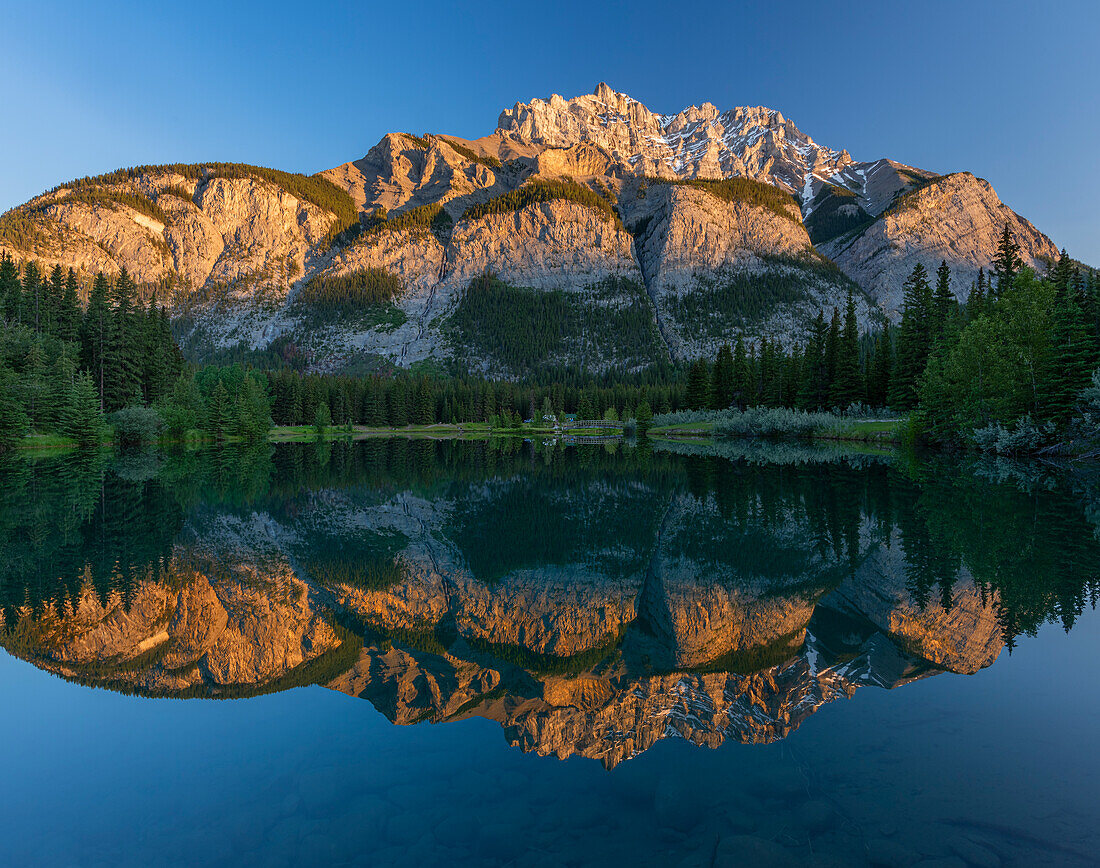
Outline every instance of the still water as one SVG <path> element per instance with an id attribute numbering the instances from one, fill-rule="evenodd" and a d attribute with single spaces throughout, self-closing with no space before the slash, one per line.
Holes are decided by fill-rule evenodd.
<path id="1" fill-rule="evenodd" d="M 1100 864 L 1100 752 L 1094 744 L 1100 707 L 1100 624 L 1093 610 L 1100 584 L 1100 482 L 1084 474 L 1023 465 L 976 465 L 780 448 L 441 442 L 393 439 L 244 451 L 18 461 L 0 466 L 0 640 L 0 862 L 16 865 L 856 865 L 1017 866 Z"/>

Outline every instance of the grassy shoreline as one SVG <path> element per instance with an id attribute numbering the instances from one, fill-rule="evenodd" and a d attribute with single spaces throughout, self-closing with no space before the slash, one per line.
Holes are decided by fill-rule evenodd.
<path id="1" fill-rule="evenodd" d="M 555 436 L 554 429 L 540 426 L 525 426 L 518 428 L 493 428 L 488 422 L 469 423 L 439 423 L 428 425 L 411 425 L 402 427 L 353 425 L 349 427 L 329 426 L 320 435 L 313 426 L 275 426 L 268 433 L 267 442 L 274 443 L 352 440 L 395 436 L 432 439 L 486 439 L 499 436 Z M 57 434 L 36 432 L 26 435 L 16 448 L 19 452 L 49 454 L 56 451 L 76 449 L 78 445 L 74 439 Z M 219 441 L 195 429 L 182 439 L 159 438 L 156 445 L 208 445 Z M 100 447 L 115 446 L 114 432 L 107 428 L 100 440 Z M 587 433 L 607 434 L 609 429 L 593 429 L 593 433 L 577 430 L 568 434 L 583 436 Z M 229 443 L 245 443 L 242 437 L 230 436 L 219 442 Z"/>

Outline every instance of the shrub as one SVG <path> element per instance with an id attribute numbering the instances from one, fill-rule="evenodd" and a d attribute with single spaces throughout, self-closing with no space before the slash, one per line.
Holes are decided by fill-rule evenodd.
<path id="1" fill-rule="evenodd" d="M 114 427 L 118 445 L 125 447 L 145 446 L 154 443 L 164 430 L 164 422 L 160 415 L 152 408 L 141 406 L 131 406 L 111 414 L 109 421 Z"/>
<path id="2" fill-rule="evenodd" d="M 996 422 L 974 429 L 972 436 L 974 444 L 980 451 L 1002 455 L 1015 455 L 1035 453 L 1048 444 L 1055 430 L 1053 422 L 1037 425 L 1029 414 L 1017 419 L 1012 427 L 1007 428 Z"/>

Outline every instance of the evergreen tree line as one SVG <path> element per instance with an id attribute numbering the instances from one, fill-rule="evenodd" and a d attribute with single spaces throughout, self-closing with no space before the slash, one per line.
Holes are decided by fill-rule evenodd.
<path id="1" fill-rule="evenodd" d="M 176 431 L 198 428 L 224 436 L 244 433 L 232 428 L 241 415 L 242 405 L 259 404 L 259 392 L 270 399 L 270 419 L 279 426 L 333 426 L 356 425 L 396 427 L 442 423 L 486 422 L 498 427 L 517 427 L 525 419 L 575 412 L 580 418 L 634 418 L 643 403 L 656 412 L 670 412 L 684 407 L 684 387 L 676 381 L 647 383 L 553 382 L 531 383 L 489 380 L 470 377 L 442 377 L 406 375 L 362 377 L 304 373 L 288 368 L 260 373 L 235 365 L 224 368 L 203 368 L 194 375 L 182 374 L 162 405 L 169 429 Z M 257 394 L 245 396 L 246 388 Z"/>
<path id="2" fill-rule="evenodd" d="M 828 322 L 821 310 L 803 341 L 787 349 L 765 337 L 747 347 L 743 340 L 722 347 L 713 363 L 699 359 L 688 370 L 685 402 L 690 409 L 760 406 L 811 410 L 842 409 L 856 403 L 917 414 L 933 441 L 965 441 L 981 426 L 1012 424 L 1023 417 L 1050 430 L 1073 430 L 1088 420 L 1081 408 L 1082 397 L 1100 366 L 1100 278 L 1095 271 L 1078 267 L 1064 251 L 1042 278 L 1023 264 L 1019 247 L 1006 224 L 989 271 L 981 268 L 964 304 L 959 304 L 951 289 L 951 270 L 943 261 L 932 277 L 919 262 L 905 281 L 901 323 L 871 334 L 860 335 L 851 294 L 843 315 L 835 307 Z"/>
<path id="3" fill-rule="evenodd" d="M 87 444 L 98 442 L 106 413 L 153 404 L 165 396 L 182 368 L 182 359 L 171 333 L 166 312 L 151 297 L 147 305 L 140 300 L 137 286 L 124 269 L 113 282 L 100 273 L 89 287 L 82 287 L 72 269 L 65 272 L 57 265 L 46 275 L 33 260 L 20 267 L 8 256 L 0 257 L 0 447 L 9 446 L 30 429 L 67 435 Z"/>

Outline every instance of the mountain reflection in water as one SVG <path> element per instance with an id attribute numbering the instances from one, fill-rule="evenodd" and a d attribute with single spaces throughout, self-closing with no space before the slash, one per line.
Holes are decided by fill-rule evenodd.
<path id="1" fill-rule="evenodd" d="M 0 643 L 13 654 L 73 681 L 149 696 L 234 698 L 316 683 L 368 700 L 394 723 L 443 722 L 477 715 L 499 722 L 511 744 L 546 755 L 592 757 L 611 767 L 669 736 L 713 747 L 727 740 L 757 743 L 783 739 L 822 705 L 864 686 L 891 688 L 947 671 L 972 675 L 1048 620 L 1070 629 L 1083 608 L 1095 604 L 1100 574 L 1100 494 L 1087 480 L 1006 466 L 914 465 L 875 456 L 826 460 L 815 450 L 742 451 L 580 446 L 389 439 L 244 451 L 210 450 L 170 457 L 66 458 L 4 464 L 0 510 Z"/>

